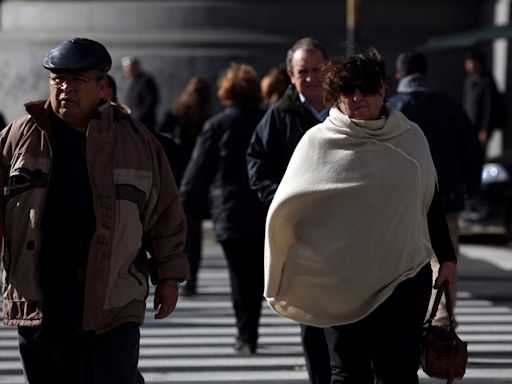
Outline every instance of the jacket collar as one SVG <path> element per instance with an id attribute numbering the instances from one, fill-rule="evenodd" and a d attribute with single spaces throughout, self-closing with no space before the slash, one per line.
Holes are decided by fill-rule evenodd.
<path id="1" fill-rule="evenodd" d="M 413 74 L 405 77 L 400 80 L 397 90 L 399 92 L 405 93 L 418 92 L 432 93 L 436 90 L 434 85 L 430 79 L 426 76 L 421 74 Z"/>
<path id="2" fill-rule="evenodd" d="M 40 100 L 27 103 L 24 105 L 27 112 L 35 121 L 40 128 L 47 132 L 51 131 L 51 125 L 50 116 L 54 113 L 51 106 L 51 102 L 49 98 L 46 100 Z M 105 120 L 110 120 L 112 115 L 112 104 L 103 100 L 92 119 Z M 118 109 L 120 108 L 115 108 L 116 112 L 121 115 L 124 114 Z"/>
<path id="3" fill-rule="evenodd" d="M 298 93 L 294 87 L 290 86 L 286 91 L 279 103 L 278 108 L 279 112 L 286 112 L 292 110 L 299 110 L 308 111 L 303 105 L 301 101 Z"/>
<path id="4" fill-rule="evenodd" d="M 27 103 L 24 105 L 27 112 L 35 121 L 39 127 L 47 132 L 51 130 L 50 115 L 54 112 L 52 112 L 50 99 L 45 100 L 40 100 Z"/>

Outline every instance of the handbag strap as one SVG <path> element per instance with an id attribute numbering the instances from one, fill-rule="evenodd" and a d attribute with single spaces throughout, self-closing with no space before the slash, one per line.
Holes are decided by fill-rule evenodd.
<path id="1" fill-rule="evenodd" d="M 446 280 L 438 289 L 436 295 L 429 318 L 428 318 L 427 322 L 430 327 L 437 313 L 438 307 L 440 303 L 443 293 L 445 295 L 446 301 L 446 309 L 449 317 L 450 327 L 450 332 L 454 338 L 458 338 L 455 332 L 455 321 L 453 311 L 453 297 L 451 293 L 451 289 L 449 284 Z M 450 354 L 449 358 L 448 369 L 448 375 L 446 384 L 452 384 L 456 377 L 453 371 L 454 363 L 455 365 L 454 355 Z"/>
<path id="2" fill-rule="evenodd" d="M 434 301 L 430 315 L 427 321 L 429 325 L 432 323 L 437 313 L 438 307 L 440 303 L 443 293 L 444 293 L 446 300 L 446 309 L 449 317 L 450 325 L 450 329 L 454 330 L 455 319 L 454 321 L 453 306 L 451 290 L 449 283 L 446 280 L 437 290 L 436 296 Z"/>

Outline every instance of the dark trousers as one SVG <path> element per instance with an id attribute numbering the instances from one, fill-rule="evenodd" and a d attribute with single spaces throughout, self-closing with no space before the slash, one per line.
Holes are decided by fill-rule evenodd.
<path id="1" fill-rule="evenodd" d="M 238 333 L 238 340 L 256 345 L 258 337 L 258 329 L 261 311 L 261 304 L 263 296 L 264 275 L 263 268 L 264 258 L 263 254 L 264 244 L 264 236 L 262 235 L 248 236 L 219 241 L 222 247 L 227 261 L 230 279 L 232 300 L 235 314 Z"/>
<path id="2" fill-rule="evenodd" d="M 362 320 L 350 324 L 326 328 L 325 332 L 331 356 L 332 384 L 418 384 L 417 372 L 420 364 L 420 340 L 424 321 L 431 293 L 432 279 L 432 271 L 429 263 L 415 275 L 399 284 L 391 295 L 371 313 Z"/>
<path id="3" fill-rule="evenodd" d="M 202 251 L 202 220 L 200 219 L 190 218 L 192 219 L 187 219 L 187 235 L 184 252 L 186 253 L 189 262 L 190 270 L 190 280 L 195 284 L 197 277 L 201 259 Z"/>
<path id="4" fill-rule="evenodd" d="M 20 353 L 27 384 L 143 384 L 144 380 L 137 368 L 139 353 L 139 342 L 140 336 L 139 325 L 134 323 L 124 324 L 105 333 L 97 335 L 93 332 L 82 332 L 76 329 L 61 327 L 46 327 L 44 323 L 42 327 L 18 327 Z"/>
<path id="5" fill-rule="evenodd" d="M 331 369 L 329 361 L 329 351 L 325 336 L 324 329 L 307 325 L 301 325 L 301 338 L 309 379 L 311 384 L 329 384 L 331 381 Z"/>

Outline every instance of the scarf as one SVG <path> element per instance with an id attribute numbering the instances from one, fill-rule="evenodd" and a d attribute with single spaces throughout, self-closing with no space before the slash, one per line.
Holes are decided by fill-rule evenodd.
<path id="1" fill-rule="evenodd" d="M 265 246 L 265 296 L 269 304 L 278 314 L 301 323 L 322 327 L 326 327 L 354 322 L 365 317 L 389 296 L 400 282 L 415 275 L 434 255 L 428 232 L 427 213 L 435 190 L 436 174 L 426 139 L 419 127 L 390 106 L 386 106 L 389 114 L 387 118 L 373 121 L 352 120 L 335 108 L 331 108 L 328 119 L 308 131 L 297 146 L 271 205 L 267 216 Z"/>

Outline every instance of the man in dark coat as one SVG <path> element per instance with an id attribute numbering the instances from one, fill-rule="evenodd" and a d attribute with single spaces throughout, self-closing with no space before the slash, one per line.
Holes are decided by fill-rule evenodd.
<path id="1" fill-rule="evenodd" d="M 125 95 L 124 101 L 131 110 L 134 117 L 141 122 L 153 132 L 156 128 L 156 111 L 159 101 L 159 94 L 157 85 L 152 76 L 144 72 L 141 67 L 139 60 L 134 57 L 123 57 L 121 61 L 124 75 L 131 80 Z"/>
<path id="2" fill-rule="evenodd" d="M 480 185 L 481 172 L 483 160 L 483 149 L 478 139 L 478 133 L 465 112 L 461 104 L 443 93 L 437 91 L 427 75 L 428 69 L 428 62 L 426 56 L 419 52 L 406 52 L 399 55 L 396 64 L 396 78 L 399 82 L 396 95 L 390 98 L 388 102 L 395 108 L 401 111 L 411 120 L 417 123 L 424 133 L 428 141 L 438 178 L 438 183 L 454 248 L 458 255 L 458 238 L 459 232 L 458 219 L 459 213 L 463 210 L 466 197 L 475 193 Z M 439 321 L 444 322 L 441 315 Z M 436 269 L 435 262 L 432 269 Z"/>
<path id="3" fill-rule="evenodd" d="M 324 75 L 322 67 L 327 58 L 326 50 L 314 39 L 307 37 L 297 41 L 287 53 L 286 65 L 292 84 L 283 97 L 269 109 L 257 127 L 251 140 L 247 154 L 247 163 L 251 188 L 256 191 L 260 199 L 269 206 L 286 169 L 294 149 L 306 131 L 326 118 L 329 110 L 323 100 L 323 83 Z M 301 333 L 306 363 L 311 383 L 321 384 L 330 382 L 330 367 L 328 350 L 323 329 L 310 326 L 301 325 Z"/>
<path id="4" fill-rule="evenodd" d="M 483 145 L 487 144 L 494 130 L 505 126 L 507 117 L 506 106 L 501 95 L 498 91 L 494 79 L 487 69 L 484 56 L 478 53 L 469 53 L 464 62 L 464 66 L 467 74 L 464 84 L 463 105 L 470 119 L 473 123 L 478 131 L 480 141 Z"/>

